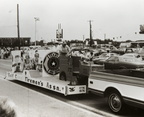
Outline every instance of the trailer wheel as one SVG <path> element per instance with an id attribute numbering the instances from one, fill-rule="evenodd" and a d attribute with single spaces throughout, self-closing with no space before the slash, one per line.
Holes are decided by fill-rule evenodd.
<path id="1" fill-rule="evenodd" d="M 108 96 L 108 101 L 107 99 L 108 103 L 108 104 L 112 112 L 117 113 L 122 113 L 124 105 L 123 101 L 120 94 L 116 91 L 109 93 Z"/>
<path id="2" fill-rule="evenodd" d="M 59 78 L 61 80 L 67 81 L 66 80 L 66 74 L 63 72 L 61 72 Z"/>

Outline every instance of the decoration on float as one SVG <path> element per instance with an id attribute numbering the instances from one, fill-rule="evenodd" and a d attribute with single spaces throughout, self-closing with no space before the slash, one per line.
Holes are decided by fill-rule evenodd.
<path id="1" fill-rule="evenodd" d="M 59 53 L 55 52 L 51 52 L 47 54 L 44 59 L 43 63 L 43 67 L 46 73 L 53 75 L 54 75 L 58 74 L 60 69 L 59 68 Z"/>
<path id="2" fill-rule="evenodd" d="M 21 52 L 19 51 L 12 51 L 12 70 L 13 74 L 15 72 L 21 72 L 23 69 L 21 56 Z"/>

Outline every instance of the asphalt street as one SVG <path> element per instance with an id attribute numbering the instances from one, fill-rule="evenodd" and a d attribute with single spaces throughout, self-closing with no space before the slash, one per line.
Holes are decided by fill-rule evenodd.
<path id="1" fill-rule="evenodd" d="M 37 92 L 32 90 L 18 85 L 13 83 L 6 80 L 0 80 L 0 92 L 1 96 L 5 96 L 8 97 L 14 101 L 17 106 L 18 109 L 21 116 L 22 117 L 101 117 L 103 116 L 87 111 L 84 109 L 79 108 L 66 103 L 66 102 L 61 101 L 43 94 Z"/>

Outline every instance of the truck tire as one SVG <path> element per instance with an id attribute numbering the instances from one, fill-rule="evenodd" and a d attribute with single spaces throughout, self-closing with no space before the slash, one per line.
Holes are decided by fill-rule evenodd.
<path id="1" fill-rule="evenodd" d="M 112 112 L 117 113 L 119 114 L 123 112 L 124 108 L 124 104 L 121 96 L 117 91 L 112 91 L 114 92 L 110 92 L 108 95 L 108 101 L 107 99 L 109 107 L 110 108 Z"/>

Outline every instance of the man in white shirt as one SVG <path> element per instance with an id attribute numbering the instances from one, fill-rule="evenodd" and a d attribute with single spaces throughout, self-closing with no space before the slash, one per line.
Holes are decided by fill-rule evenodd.
<path id="1" fill-rule="evenodd" d="M 67 54 L 70 50 L 69 46 L 65 43 L 67 42 L 63 42 L 63 43 L 60 48 L 59 52 L 61 53 L 59 54 Z"/>

